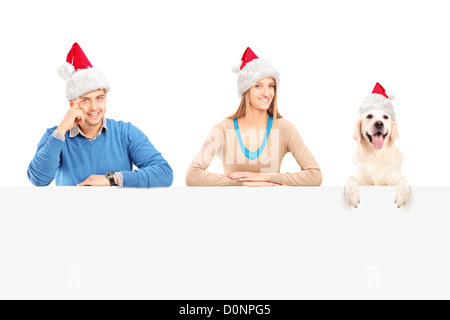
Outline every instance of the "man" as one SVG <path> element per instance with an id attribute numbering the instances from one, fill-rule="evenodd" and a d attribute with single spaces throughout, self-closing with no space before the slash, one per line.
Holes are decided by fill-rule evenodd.
<path id="1" fill-rule="evenodd" d="M 169 187 L 173 181 L 173 173 L 171 167 L 140 130 L 129 123 L 105 119 L 107 96 L 111 86 L 102 72 L 92 66 L 79 45 L 75 42 L 67 57 L 67 63 L 58 69 L 58 73 L 66 82 L 66 95 L 71 106 L 59 126 L 48 129 L 40 142 L 35 156 L 28 167 L 28 178 L 35 186 L 47 186 L 56 178 L 56 186 L 109 186 L 150 188 L 151 187 Z M 133 164 L 140 168 L 133 171 Z"/>

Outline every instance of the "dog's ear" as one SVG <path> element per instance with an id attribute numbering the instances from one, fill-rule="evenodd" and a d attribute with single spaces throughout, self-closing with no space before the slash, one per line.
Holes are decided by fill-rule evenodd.
<path id="1" fill-rule="evenodd" d="M 397 122 L 395 121 L 392 122 L 391 132 L 390 139 L 391 137 L 392 141 L 394 141 L 400 138 L 398 129 L 397 124 Z"/>
<path id="2" fill-rule="evenodd" d="M 362 140 L 363 139 L 361 130 L 362 126 L 362 121 L 360 117 L 356 123 L 355 128 L 355 129 L 354 133 L 353 138 L 354 139 L 360 144 Z"/>

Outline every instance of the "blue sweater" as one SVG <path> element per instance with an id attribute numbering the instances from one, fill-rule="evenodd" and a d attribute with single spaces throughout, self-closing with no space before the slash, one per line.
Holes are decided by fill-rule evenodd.
<path id="1" fill-rule="evenodd" d="M 37 186 L 47 186 L 56 178 L 56 186 L 75 186 L 85 180 L 91 175 L 104 175 L 109 171 L 122 172 L 123 176 L 124 187 L 139 187 L 143 188 L 158 187 L 170 187 L 173 181 L 173 173 L 171 167 L 141 131 L 129 123 L 107 119 L 107 132 L 103 132 L 98 138 L 92 141 L 79 135 L 73 138 L 69 138 L 70 131 L 66 133 L 64 142 L 52 136 L 56 127 L 48 129 L 38 145 L 37 153 L 29 165 L 27 173 L 30 181 Z M 133 163 L 140 169 L 133 171 Z"/>

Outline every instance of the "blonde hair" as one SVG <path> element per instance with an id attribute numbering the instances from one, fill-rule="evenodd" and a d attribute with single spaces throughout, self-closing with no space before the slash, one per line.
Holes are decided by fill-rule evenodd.
<path id="1" fill-rule="evenodd" d="M 239 106 L 237 111 L 232 115 L 227 118 L 233 119 L 240 118 L 241 118 L 246 116 L 250 107 L 250 92 L 251 88 L 245 92 L 242 96 L 242 98 Z M 274 91 L 274 95 L 273 100 L 268 110 L 269 115 L 270 114 L 276 118 L 283 118 L 278 111 L 277 96 L 277 88 L 275 84 Z"/>

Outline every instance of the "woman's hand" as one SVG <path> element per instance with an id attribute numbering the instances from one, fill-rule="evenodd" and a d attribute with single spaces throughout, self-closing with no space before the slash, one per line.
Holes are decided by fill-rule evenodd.
<path id="1" fill-rule="evenodd" d="M 270 179 L 271 175 L 269 174 L 264 174 L 253 172 L 237 172 L 228 175 L 228 178 L 237 181 L 242 182 L 247 186 L 279 186 L 279 184 L 273 183 L 270 182 Z"/>
<path id="2" fill-rule="evenodd" d="M 280 184 L 268 182 L 243 182 L 243 186 L 250 187 L 272 187 L 281 186 Z"/>

